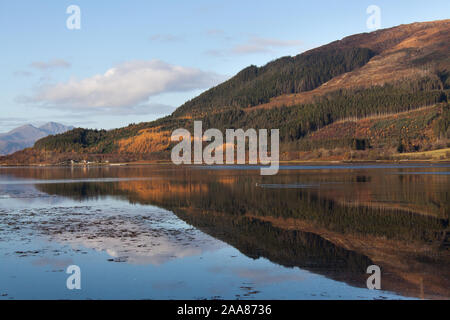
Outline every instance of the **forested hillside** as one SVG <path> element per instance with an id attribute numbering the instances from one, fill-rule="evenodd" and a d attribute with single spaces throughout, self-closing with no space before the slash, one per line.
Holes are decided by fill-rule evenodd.
<path id="1" fill-rule="evenodd" d="M 271 62 L 264 66 L 259 68 L 253 65 L 246 68 L 229 80 L 204 93 L 183 105 L 174 112 L 174 116 L 180 116 L 187 113 L 192 114 L 215 112 L 219 108 L 230 106 L 237 107 L 250 107 L 269 102 L 270 98 L 290 93 L 295 93 L 312 90 L 336 76 L 353 70 L 366 64 L 375 53 L 369 49 L 355 47 L 340 49 L 332 48 L 317 52 L 309 52 L 293 57 L 284 57 Z"/>

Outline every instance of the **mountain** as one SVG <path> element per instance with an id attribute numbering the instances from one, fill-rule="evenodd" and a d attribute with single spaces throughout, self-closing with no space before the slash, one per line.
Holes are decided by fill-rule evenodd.
<path id="1" fill-rule="evenodd" d="M 174 144 L 170 142 L 170 134 L 177 128 L 193 129 L 193 120 L 202 120 L 204 129 L 217 128 L 223 131 L 228 128 L 280 129 L 281 160 L 332 160 L 422 158 L 450 159 L 450 132 L 449 128 L 450 110 L 447 100 L 450 93 L 450 20 L 437 21 L 414 23 L 350 36 L 292 57 L 285 57 L 272 61 L 261 67 L 249 66 L 230 79 L 188 101 L 174 111 L 172 115 L 150 122 L 144 122 L 113 130 L 90 130 L 78 128 L 59 135 L 46 137 L 37 141 L 33 148 L 2 159 L 0 163 L 25 163 L 62 162 L 72 159 L 83 159 L 119 161 L 170 159 L 170 151 Z"/>
<path id="2" fill-rule="evenodd" d="M 72 126 L 67 126 L 53 122 L 50 122 L 39 127 L 36 127 L 30 124 L 27 124 L 14 129 L 6 133 L 0 134 L 0 155 L 4 155 L 16 152 L 16 151 L 33 146 L 34 143 L 38 140 L 49 135 L 54 135 L 63 133 L 75 128 Z"/>
<path id="3" fill-rule="evenodd" d="M 447 81 L 450 61 L 449 51 L 450 47 L 449 42 L 450 20 L 416 23 L 350 36 L 293 57 L 284 57 L 259 68 L 251 66 L 239 72 L 236 76 L 186 103 L 175 111 L 175 115 L 191 114 L 198 110 L 205 110 L 232 105 L 243 107 L 259 105 L 268 106 L 267 102 L 277 102 L 277 105 L 291 105 L 311 101 L 313 97 L 345 88 L 370 87 L 400 80 L 423 78 L 427 77 Z M 251 96 L 244 100 L 242 97 Z"/>
<path id="4" fill-rule="evenodd" d="M 45 132 L 49 135 L 54 135 L 63 133 L 70 130 L 74 129 L 74 127 L 72 126 L 67 126 L 57 123 L 53 122 L 49 122 L 39 127 L 40 130 Z"/>

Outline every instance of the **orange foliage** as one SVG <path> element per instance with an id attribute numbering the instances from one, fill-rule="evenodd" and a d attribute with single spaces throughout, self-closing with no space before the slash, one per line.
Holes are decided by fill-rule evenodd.
<path id="1" fill-rule="evenodd" d="M 160 126 L 155 128 L 151 128 L 140 130 L 138 135 L 132 137 L 119 140 L 117 143 L 119 147 L 119 153 L 147 153 L 163 151 L 168 149 L 170 142 L 170 136 L 172 134 L 168 131 L 160 131 Z"/>

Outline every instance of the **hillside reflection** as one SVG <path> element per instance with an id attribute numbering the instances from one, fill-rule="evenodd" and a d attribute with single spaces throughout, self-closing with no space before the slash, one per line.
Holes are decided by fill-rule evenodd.
<path id="1" fill-rule="evenodd" d="M 355 286 L 365 287 L 367 265 L 376 264 L 382 268 L 382 289 L 418 297 L 450 297 L 449 203 L 450 177 L 444 173 L 448 168 L 417 168 L 361 169 L 283 170 L 276 176 L 260 176 L 258 170 L 219 170 L 180 168 L 165 166 L 144 166 L 117 168 L 55 168 L 49 169 L 21 168 L 7 173 L 25 179 L 54 180 L 50 183 L 42 182 L 34 185 L 37 189 L 48 194 L 83 200 L 112 196 L 134 203 L 153 205 L 172 211 L 181 219 L 198 229 L 233 246 L 251 258 L 263 257 L 286 267 L 300 267 Z M 64 179 L 112 178 L 140 178 L 123 181 L 58 183 Z M 416 174 L 424 171 L 437 174 Z"/>

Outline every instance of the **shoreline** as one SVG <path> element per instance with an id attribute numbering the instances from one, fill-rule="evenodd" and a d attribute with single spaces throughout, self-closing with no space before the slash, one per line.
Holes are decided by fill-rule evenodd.
<path id="1" fill-rule="evenodd" d="M 420 164 L 420 163 L 427 164 L 450 164 L 450 159 L 400 159 L 398 160 L 283 160 L 278 162 L 280 166 L 293 164 L 298 165 L 304 164 L 307 165 L 321 165 L 325 166 L 328 165 L 361 164 L 399 164 L 403 163 Z M 139 161 L 115 163 L 99 163 L 77 164 L 54 164 L 50 163 L 28 164 L 0 164 L 0 168 L 25 167 L 73 167 L 77 168 L 96 167 L 118 167 L 146 165 L 175 165 L 171 161 L 159 160 L 153 161 Z M 227 164 L 218 164 L 218 166 L 233 166 L 237 165 L 244 166 L 264 166 L 260 164 Z M 210 166 L 212 165 L 201 164 L 199 165 L 187 164 L 179 166 Z"/>

